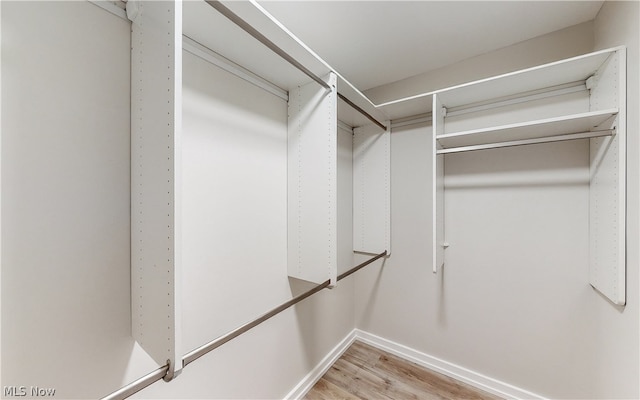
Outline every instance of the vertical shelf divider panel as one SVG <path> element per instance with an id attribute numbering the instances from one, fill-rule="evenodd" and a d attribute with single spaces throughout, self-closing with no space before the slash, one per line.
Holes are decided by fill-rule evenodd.
<path id="1" fill-rule="evenodd" d="M 626 242 L 625 238 L 626 226 L 626 57 L 624 48 L 619 48 L 597 71 L 590 86 L 590 110 L 594 111 L 614 107 L 618 108 L 617 117 L 604 122 L 598 129 L 615 129 L 616 135 L 590 139 L 590 233 L 589 280 L 592 286 L 608 298 L 615 304 L 623 306 L 626 302 Z"/>
<path id="2" fill-rule="evenodd" d="M 354 129 L 353 140 L 353 239 L 354 251 L 377 254 L 386 251 L 389 256 L 391 254 L 390 185 L 390 161 L 391 141 L 390 122 L 386 121 L 387 130 L 383 131 L 375 125 L 368 125 L 360 127 Z"/>
<path id="3" fill-rule="evenodd" d="M 154 2 L 130 0 L 127 5 L 128 18 L 132 21 L 131 80 L 132 84 L 131 111 L 131 252 L 132 335 L 145 351 L 160 365 L 170 364 L 165 380 L 171 380 L 182 368 L 180 342 L 179 276 L 180 256 L 180 150 L 182 66 L 182 2 Z"/>
<path id="4" fill-rule="evenodd" d="M 288 114 L 288 276 L 320 284 L 329 279 L 334 286 L 337 280 L 337 103 L 336 75 L 330 72 L 325 80 L 331 87 L 330 91 L 313 82 L 291 89 L 289 93 Z"/>
<path id="5" fill-rule="evenodd" d="M 437 273 L 438 269 L 444 266 L 445 255 L 444 204 L 444 154 L 437 154 L 437 151 L 443 149 L 436 138 L 444 133 L 444 118 L 445 116 L 443 106 L 437 94 L 433 94 L 432 123 L 432 144 L 433 148 L 432 159 L 432 202 L 433 206 L 432 211 L 433 259 L 432 263 L 433 273 Z"/>

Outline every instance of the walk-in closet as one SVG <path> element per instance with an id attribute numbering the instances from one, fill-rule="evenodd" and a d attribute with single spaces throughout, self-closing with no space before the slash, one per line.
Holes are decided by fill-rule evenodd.
<path id="1" fill-rule="evenodd" d="M 0 349 L 2 398 L 115 399 L 324 399 L 336 398 L 629 399 L 640 398 L 640 80 L 640 1 L 539 2 L 535 1 L 154 1 L 148 0 L 0 1 L 0 264 L 1 300 Z"/>

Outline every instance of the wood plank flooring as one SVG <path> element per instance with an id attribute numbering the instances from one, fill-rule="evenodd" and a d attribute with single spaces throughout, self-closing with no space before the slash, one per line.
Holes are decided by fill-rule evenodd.
<path id="1" fill-rule="evenodd" d="M 495 400 L 500 398 L 441 374 L 437 373 L 356 340 L 305 396 L 305 400 L 333 400 L 337 399 L 354 400 L 423 399 L 428 400 L 449 399 Z"/>

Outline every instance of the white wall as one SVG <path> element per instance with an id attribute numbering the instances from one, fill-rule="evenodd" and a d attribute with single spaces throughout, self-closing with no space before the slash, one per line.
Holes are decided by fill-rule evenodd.
<path id="1" fill-rule="evenodd" d="M 25 386 L 29 395 L 32 386 L 56 389 L 56 398 L 97 398 L 155 368 L 155 364 L 143 356 L 133 363 L 129 360 L 136 347 L 130 333 L 129 204 L 129 58 L 130 30 L 127 22 L 87 2 L 3 2 L 2 7 L 2 282 L 2 386 Z"/>
<path id="2" fill-rule="evenodd" d="M 588 143 L 583 141 L 447 155 L 445 169 L 445 237 L 451 245 L 446 252 L 446 267 L 436 275 L 432 274 L 430 262 L 431 223 L 430 170 L 430 125 L 399 128 L 392 133 L 392 255 L 383 268 L 364 271 L 356 278 L 356 327 L 412 349 L 522 389 L 550 398 L 638 398 L 638 246 L 638 151 L 630 151 L 630 173 L 629 214 L 628 244 L 635 249 L 628 254 L 628 304 L 625 308 L 615 307 L 588 284 Z M 377 98 L 401 97 L 422 90 L 435 90 L 441 82 L 462 82 L 476 71 L 500 73 L 517 64 L 521 68 L 594 50 L 592 22 L 522 43 L 402 82 L 375 89 Z M 637 5 L 606 4 L 595 26 L 623 24 L 595 43 L 600 47 L 629 43 L 637 54 Z M 630 145 L 637 148 L 637 116 L 629 120 Z M 628 110 L 637 110 L 637 74 L 628 87 L 635 92 Z M 629 58 L 629 70 L 638 71 L 637 55 Z M 620 29 L 630 37 L 613 33 Z M 595 30 L 598 38 L 605 28 Z"/>

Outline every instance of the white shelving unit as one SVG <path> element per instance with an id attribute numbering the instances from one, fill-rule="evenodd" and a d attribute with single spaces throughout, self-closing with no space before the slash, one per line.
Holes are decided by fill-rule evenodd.
<path id="1" fill-rule="evenodd" d="M 446 231 L 444 224 L 444 156 L 450 153 L 483 150 L 512 146 L 582 139 L 590 139 L 591 178 L 590 185 L 590 257 L 589 280 L 592 286 L 618 305 L 625 305 L 625 265 L 626 103 L 625 47 L 605 50 L 445 89 L 433 93 L 433 174 L 433 218 L 435 222 L 433 229 L 433 271 L 437 272 L 445 263 Z M 585 91 L 588 100 L 580 111 L 559 115 L 555 108 L 551 114 L 540 116 L 536 119 L 455 131 L 447 129 L 448 113 L 455 114 L 457 118 L 466 112 L 475 115 L 484 112 L 492 112 L 517 104 L 526 110 L 527 102 L 546 98 L 550 99 L 578 91 Z"/>
<path id="2" fill-rule="evenodd" d="M 381 113 L 357 90 L 255 4 L 248 2 L 153 2 L 130 0 L 127 4 L 128 17 L 132 20 L 132 273 L 132 327 L 134 337 L 159 365 L 170 365 L 165 380 L 173 379 L 182 366 L 181 327 L 180 286 L 182 263 L 181 181 L 182 177 L 181 144 L 182 138 L 182 50 L 186 51 L 235 75 L 288 102 L 287 190 L 288 276 L 320 284 L 329 280 L 333 286 L 337 281 L 337 130 L 339 120 L 351 129 L 383 120 Z M 370 199 L 367 204 L 376 214 L 368 214 L 384 239 L 372 252 L 383 253 L 389 241 L 389 153 L 387 145 L 386 151 L 367 153 L 371 166 L 375 157 L 388 157 L 377 162 L 386 166 L 382 188 L 386 194 Z M 373 124 L 367 131 L 373 137 L 379 132 L 388 140 L 388 132 Z"/>

